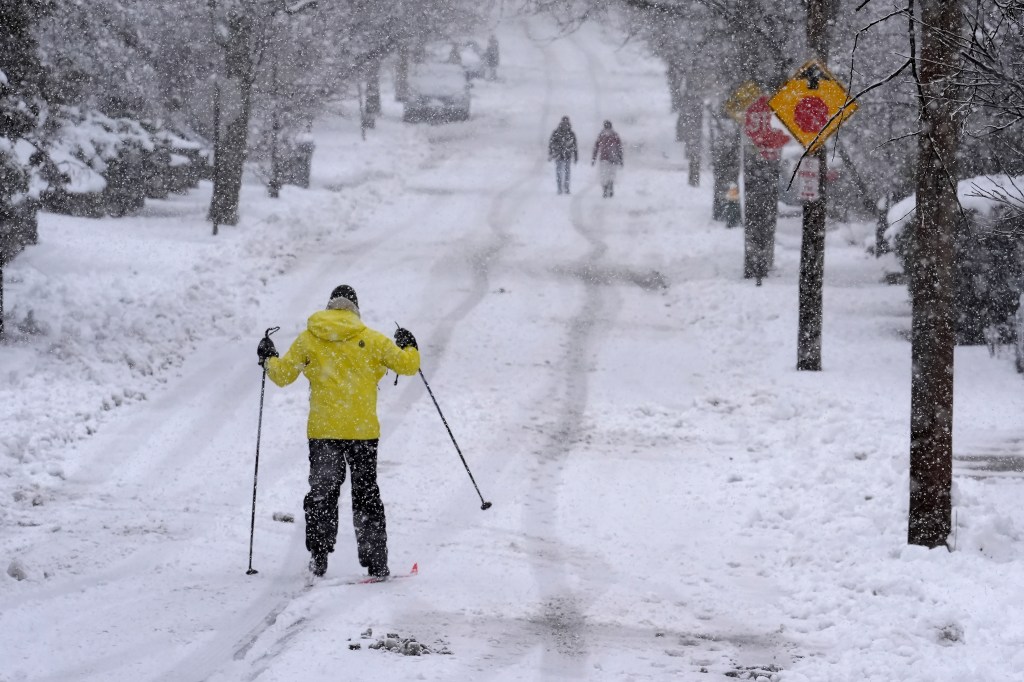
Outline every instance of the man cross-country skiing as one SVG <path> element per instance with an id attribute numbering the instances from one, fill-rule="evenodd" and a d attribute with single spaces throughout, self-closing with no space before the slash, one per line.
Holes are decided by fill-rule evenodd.
<path id="1" fill-rule="evenodd" d="M 311 553 L 310 572 L 321 577 L 327 570 L 328 554 L 334 550 L 338 529 L 338 499 L 348 466 L 351 473 L 351 501 L 359 561 L 372 577 L 381 578 L 389 576 L 385 513 L 377 481 L 377 453 L 380 428 L 376 411 L 378 382 L 389 369 L 403 375 L 415 375 L 421 362 L 416 340 L 408 330 L 399 328 L 392 339 L 365 326 L 361 320 L 356 292 L 346 284 L 333 289 L 326 309 L 309 316 L 306 328 L 281 358 L 269 336 L 260 341 L 257 353 L 268 377 L 280 387 L 292 383 L 302 372 L 310 383 L 310 407 L 307 428 L 310 467 L 309 480 L 310 490 L 304 499 L 307 550 Z"/>

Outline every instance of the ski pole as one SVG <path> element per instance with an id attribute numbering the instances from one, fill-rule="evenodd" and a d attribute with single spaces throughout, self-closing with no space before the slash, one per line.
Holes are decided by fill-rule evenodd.
<path id="1" fill-rule="evenodd" d="M 476 491 L 482 502 L 481 509 L 486 510 L 492 506 L 491 502 L 485 501 L 476 482 L 464 457 L 433 393 L 422 371 L 423 370 L 417 370 L 436 408 L 462 462 Z"/>
<path id="2" fill-rule="evenodd" d="M 493 506 L 491 502 L 485 501 L 465 459 L 462 453 L 434 395 L 421 369 L 418 372 L 436 408 L 462 462 L 477 493 L 481 500 L 481 509 L 486 510 Z M 396 327 L 402 328 L 396 321 Z M 397 375 L 396 377 L 396 386 L 397 384 Z"/>
<path id="3" fill-rule="evenodd" d="M 253 575 L 259 573 L 252 566 L 256 502 L 257 492 L 258 470 L 262 419 L 264 400 L 266 375 L 267 371 L 264 363 L 262 375 L 256 447 L 251 520 L 250 536 L 249 559 L 249 565 L 246 574 Z M 280 327 L 271 327 L 266 330 L 265 335 L 268 340 L 271 335 L 280 329 Z"/>

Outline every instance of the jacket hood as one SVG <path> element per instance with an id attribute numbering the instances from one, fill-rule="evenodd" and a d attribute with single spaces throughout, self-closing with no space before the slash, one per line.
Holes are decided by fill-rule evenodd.
<path id="1" fill-rule="evenodd" d="M 352 338 L 366 329 L 358 314 L 349 310 L 324 310 L 315 313 L 309 317 L 307 325 L 308 331 L 318 338 L 327 341 L 342 341 Z"/>

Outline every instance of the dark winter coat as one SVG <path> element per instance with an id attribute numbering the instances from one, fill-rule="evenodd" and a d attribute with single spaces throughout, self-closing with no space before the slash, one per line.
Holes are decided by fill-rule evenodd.
<path id="1" fill-rule="evenodd" d="M 552 134 L 549 143 L 549 159 L 565 161 L 571 160 L 575 162 L 578 161 L 578 152 L 576 136 L 569 125 L 563 123 L 558 126 Z"/>
<path id="2" fill-rule="evenodd" d="M 595 143 L 592 160 L 597 160 L 609 162 L 616 165 L 623 165 L 623 151 L 621 139 L 612 129 L 604 129 L 599 135 Z"/>
<path id="3" fill-rule="evenodd" d="M 491 38 L 484 53 L 484 59 L 485 63 L 488 67 L 495 68 L 499 65 L 499 47 L 496 39 Z"/>

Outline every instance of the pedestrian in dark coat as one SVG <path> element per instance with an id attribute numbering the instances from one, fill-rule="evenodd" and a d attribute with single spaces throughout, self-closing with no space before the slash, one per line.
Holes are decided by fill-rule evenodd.
<path id="1" fill-rule="evenodd" d="M 570 194 L 570 161 L 574 163 L 578 162 L 578 150 L 576 137 L 571 128 L 570 121 L 567 116 L 563 116 L 561 121 L 552 134 L 549 141 L 548 158 L 555 162 L 557 194 Z"/>
<path id="2" fill-rule="evenodd" d="M 498 42 L 495 36 L 491 35 L 484 53 L 484 60 L 486 71 L 486 76 L 487 80 L 495 80 L 499 63 L 499 47 Z"/>
<path id="3" fill-rule="evenodd" d="M 259 362 L 272 382 L 283 387 L 304 374 L 310 383 L 310 409 L 306 432 L 309 444 L 309 493 L 305 496 L 306 546 L 311 555 L 310 570 L 317 577 L 326 573 L 328 554 L 334 550 L 338 528 L 338 502 L 347 467 L 351 472 L 351 503 L 359 560 L 371 576 L 379 578 L 389 576 L 385 513 L 377 481 L 377 455 L 380 427 L 377 415 L 377 383 L 389 369 L 399 374 L 412 375 L 419 369 L 420 359 L 416 340 L 408 330 L 397 329 L 393 340 L 362 323 L 356 293 L 348 284 L 334 288 L 326 309 L 311 315 L 306 327 L 282 358 L 268 336 L 260 342 L 257 351 Z"/>
<path id="4" fill-rule="evenodd" d="M 611 122 L 606 120 L 603 124 L 603 128 L 595 143 L 592 158 L 592 164 L 599 162 L 599 168 L 600 178 L 603 190 L 603 197 L 608 198 L 614 196 L 614 183 L 617 169 L 623 166 L 623 149 L 621 140 L 617 134 L 612 128 Z"/>

